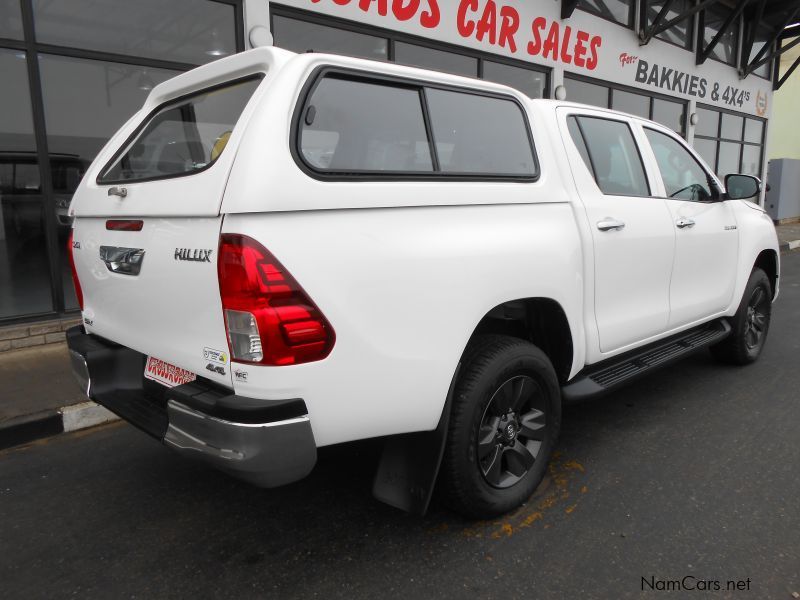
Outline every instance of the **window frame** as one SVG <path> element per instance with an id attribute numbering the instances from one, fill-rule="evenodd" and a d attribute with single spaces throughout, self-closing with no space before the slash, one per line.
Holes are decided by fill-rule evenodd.
<path id="1" fill-rule="evenodd" d="M 567 120 L 572 117 L 574 117 L 585 146 L 590 163 L 587 167 L 598 189 L 603 196 L 613 196 L 631 198 L 649 198 L 654 197 L 649 173 L 636 135 L 631 120 L 627 120 L 615 114 L 605 115 L 602 116 L 588 113 L 569 112 L 564 116 Z M 581 118 L 589 118 L 609 121 L 622 124 L 626 126 L 631 136 L 642 170 L 643 177 L 647 187 L 647 195 L 606 193 L 601 187 L 597 179 L 592 152 L 588 143 L 586 134 L 581 123 Z M 577 147 L 573 138 L 572 143 Z M 596 109 L 599 110 L 612 110 L 610 109 Z"/>
<path id="2" fill-rule="evenodd" d="M 217 158 L 200 168 L 185 172 L 133 179 L 101 180 L 103 175 L 130 149 L 132 144 L 143 130 L 149 125 L 154 116 L 163 111 L 194 97 L 201 96 L 220 89 L 251 81 L 260 80 L 244 107 L 242 113 L 254 96 L 265 76 L 265 73 L 258 72 L 224 82 L 171 99 L 159 105 L 149 112 L 146 116 L 120 146 L 100 170 L 95 180 L 95 184 L 99 186 L 118 185 L 125 185 L 181 178 L 199 174 L 213 167 L 218 161 L 224 150 Z M 241 112 L 240 114 L 231 131 L 235 130 L 241 117 Z"/>
<path id="3" fill-rule="evenodd" d="M 698 139 L 714 142 L 715 146 L 714 160 L 714 164 L 710 165 L 715 175 L 718 167 L 721 142 L 730 142 L 740 144 L 738 167 L 741 171 L 744 146 L 748 145 L 760 148 L 760 154 L 761 166 L 760 175 L 756 175 L 763 181 L 765 173 L 764 166 L 764 160 L 766 149 L 766 137 L 769 120 L 763 117 L 760 117 L 746 113 L 742 113 L 725 108 L 718 107 L 707 104 L 697 103 L 696 107 L 708 111 L 712 111 L 719 114 L 716 130 L 716 135 L 712 136 L 694 133 L 693 140 Z M 722 113 L 730 114 L 734 116 L 743 117 L 743 121 L 741 135 L 739 139 L 726 138 L 722 137 Z M 749 142 L 745 140 L 745 132 L 748 119 L 755 120 L 762 123 L 761 138 L 760 142 Z"/>
<path id="4" fill-rule="evenodd" d="M 624 23 L 603 15 L 599 11 L 595 11 L 580 5 L 579 2 L 575 7 L 575 9 L 586 13 L 603 20 L 631 30 L 635 29 L 636 13 L 636 4 L 635 0 L 628 0 L 628 11 L 629 9 L 628 18 L 628 22 Z"/>
<path id="5" fill-rule="evenodd" d="M 670 129 L 662 130 L 646 123 L 642 123 L 641 126 L 650 151 L 653 155 L 658 175 L 665 193 L 665 196 L 656 196 L 651 194 L 653 198 L 657 198 L 674 201 L 690 202 L 704 204 L 709 204 L 718 202 L 722 200 L 722 191 L 716 176 L 713 172 L 709 172 L 703 165 L 702 158 L 693 147 L 689 146 L 684 139 L 676 135 Z M 712 198 L 708 200 L 691 200 L 684 198 L 677 198 L 666 195 L 666 188 L 661 170 L 650 140 L 647 136 L 647 130 L 662 134 L 672 139 L 687 151 L 700 169 L 706 176 L 708 185 L 712 194 Z"/>
<path id="6" fill-rule="evenodd" d="M 313 70 L 302 87 L 297 99 L 290 123 L 289 141 L 290 151 L 296 165 L 309 177 L 322 181 L 471 181 L 532 183 L 538 181 L 541 175 L 541 168 L 528 115 L 523 103 L 514 96 L 489 90 L 470 88 L 411 77 L 365 71 L 361 69 L 332 65 L 321 65 Z M 345 79 L 419 90 L 422 112 L 434 170 L 425 172 L 339 170 L 319 169 L 308 162 L 301 149 L 302 117 L 314 92 L 321 81 L 331 74 Z M 515 103 L 520 113 L 532 154 L 534 173 L 529 175 L 482 173 L 450 173 L 441 171 L 429 108 L 425 95 L 426 88 L 492 98 Z"/>

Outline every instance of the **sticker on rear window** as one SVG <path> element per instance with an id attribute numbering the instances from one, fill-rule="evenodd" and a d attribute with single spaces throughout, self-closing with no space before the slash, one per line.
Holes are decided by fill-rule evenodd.
<path id="1" fill-rule="evenodd" d="M 189 371 L 176 366 L 154 357 L 148 356 L 144 374 L 146 378 L 157 382 L 169 387 L 174 387 L 196 380 L 196 375 Z"/>

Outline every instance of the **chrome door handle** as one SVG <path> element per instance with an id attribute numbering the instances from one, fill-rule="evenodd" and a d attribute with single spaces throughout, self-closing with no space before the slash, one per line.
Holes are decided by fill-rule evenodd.
<path id="1" fill-rule="evenodd" d="M 119 187 L 115 186 L 108 189 L 107 196 L 113 196 L 111 195 L 117 196 L 124 199 L 127 195 L 127 189 L 124 187 Z"/>
<path id="2" fill-rule="evenodd" d="M 685 228 L 690 228 L 695 225 L 695 221 L 691 219 L 687 218 L 679 218 L 676 222 L 677 227 L 682 229 Z"/>
<path id="3" fill-rule="evenodd" d="M 597 228 L 602 231 L 621 230 L 625 227 L 625 223 L 611 217 L 606 217 L 596 223 Z"/>

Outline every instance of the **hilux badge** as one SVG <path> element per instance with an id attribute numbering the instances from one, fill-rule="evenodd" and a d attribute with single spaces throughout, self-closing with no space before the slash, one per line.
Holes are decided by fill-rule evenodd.
<path id="1" fill-rule="evenodd" d="M 211 262 L 212 249 L 201 249 L 175 248 L 174 260 L 201 262 Z"/>

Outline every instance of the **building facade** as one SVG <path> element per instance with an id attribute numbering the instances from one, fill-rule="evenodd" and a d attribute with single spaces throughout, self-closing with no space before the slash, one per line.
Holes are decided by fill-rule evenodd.
<path id="1" fill-rule="evenodd" d="M 182 71 L 257 45 L 273 44 L 298 52 L 332 52 L 437 69 L 512 85 L 533 98 L 557 97 L 621 110 L 660 121 L 686 138 L 721 177 L 730 172 L 765 173 L 765 148 L 773 91 L 773 52 L 779 43 L 774 34 L 798 2 L 755 0 L 359 0 L 136 0 L 0 0 L 0 72 L 3 82 L 0 109 L 0 326 L 77 314 L 65 247 L 70 224 L 65 212 L 72 194 L 88 165 L 109 137 L 136 111 L 154 85 Z"/>

